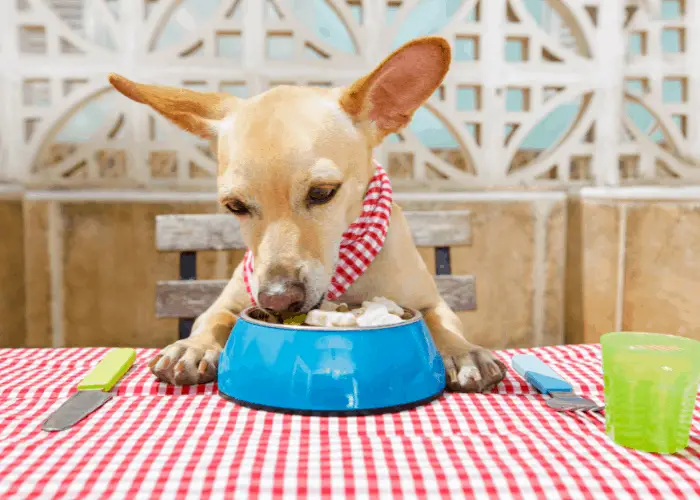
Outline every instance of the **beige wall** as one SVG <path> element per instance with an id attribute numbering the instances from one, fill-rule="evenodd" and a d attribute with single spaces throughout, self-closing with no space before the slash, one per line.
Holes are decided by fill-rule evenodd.
<path id="1" fill-rule="evenodd" d="M 24 275 L 25 265 L 22 202 L 19 196 L 0 193 L 0 347 L 16 347 L 24 345 L 25 319 L 25 284 Z"/>
<path id="2" fill-rule="evenodd" d="M 178 255 L 169 253 L 159 254 L 154 247 L 154 219 L 157 214 L 214 212 L 214 203 L 161 203 L 63 202 L 42 200 L 25 202 L 25 232 L 27 236 L 26 262 L 27 276 L 26 294 L 27 298 L 26 343 L 30 346 L 62 345 L 69 346 L 119 345 L 140 346 L 162 346 L 177 339 L 177 321 L 172 319 L 156 319 L 154 312 L 155 284 L 157 280 L 178 278 Z M 202 276 L 210 274 L 207 263 L 203 262 Z"/>
<path id="3" fill-rule="evenodd" d="M 406 209 L 467 208 L 472 211 L 473 245 L 452 248 L 452 273 L 477 275 L 477 310 L 460 313 L 473 340 L 488 347 L 504 348 L 554 344 L 568 342 L 597 342 L 600 334 L 617 329 L 657 331 L 700 338 L 696 325 L 700 317 L 694 295 L 700 275 L 700 256 L 695 250 L 700 242 L 700 201 L 657 199 L 639 200 L 586 195 L 586 189 L 581 196 L 567 196 L 562 193 L 477 193 L 459 196 L 461 200 L 437 204 L 413 199 L 400 202 Z M 157 214 L 214 212 L 217 206 L 211 201 L 153 200 L 96 201 L 54 200 L 46 196 L 4 197 L 0 200 L 0 279 L 0 346 L 100 345 L 161 346 L 177 339 L 176 320 L 154 318 L 155 281 L 178 278 L 178 254 L 156 252 L 154 244 L 154 218 Z M 197 257 L 199 278 L 227 278 L 242 255 L 233 252 L 200 252 Z M 420 249 L 429 266 L 434 269 L 433 249 Z"/>
<path id="4" fill-rule="evenodd" d="M 601 335 L 609 331 L 647 331 L 674 334 L 700 339 L 700 198 L 692 199 L 670 189 L 666 195 L 655 190 L 643 197 L 630 196 L 622 189 L 607 195 L 599 190 L 583 190 L 582 195 L 569 201 L 569 222 L 567 280 L 567 339 L 572 342 L 597 342 Z"/>
<path id="5" fill-rule="evenodd" d="M 446 203 L 422 202 L 400 202 L 406 209 L 468 209 L 472 211 L 473 244 L 469 246 L 451 249 L 452 273 L 457 274 L 474 274 L 476 278 L 477 310 L 459 313 L 472 340 L 484 346 L 496 348 L 511 348 L 562 343 L 564 339 L 564 287 L 566 224 L 566 196 L 560 193 L 475 193 L 470 196 L 472 200 Z"/>

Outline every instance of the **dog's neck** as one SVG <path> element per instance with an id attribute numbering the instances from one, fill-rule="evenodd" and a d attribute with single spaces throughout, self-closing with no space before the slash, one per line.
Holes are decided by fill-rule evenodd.
<path id="1" fill-rule="evenodd" d="M 379 164 L 375 162 L 375 172 L 368 185 L 364 198 L 361 214 L 348 228 L 343 235 L 341 240 L 337 264 L 326 295 L 327 300 L 338 300 L 365 271 L 369 265 L 380 252 L 385 242 L 391 218 L 393 195 L 390 179 L 385 171 Z M 243 260 L 243 277 L 246 289 L 254 306 L 256 304 L 256 287 L 253 282 L 253 270 L 254 262 L 253 253 L 248 249 Z"/>

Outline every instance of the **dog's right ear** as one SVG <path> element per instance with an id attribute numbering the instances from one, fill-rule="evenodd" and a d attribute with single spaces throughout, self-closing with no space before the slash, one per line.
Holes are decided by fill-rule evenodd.
<path id="1" fill-rule="evenodd" d="M 109 80 L 113 87 L 128 98 L 147 105 L 181 128 L 187 131 L 206 139 L 213 139 L 217 134 L 219 122 L 234 111 L 239 102 L 238 98 L 225 93 L 207 92 L 198 92 L 187 89 L 164 86 L 142 84 L 134 82 L 117 74 L 109 74 Z"/>

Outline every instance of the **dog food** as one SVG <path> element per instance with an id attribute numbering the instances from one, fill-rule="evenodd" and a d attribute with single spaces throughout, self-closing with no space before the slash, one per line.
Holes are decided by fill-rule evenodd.
<path id="1" fill-rule="evenodd" d="M 326 327 L 372 327 L 394 325 L 410 319 L 414 316 L 411 311 L 404 309 L 392 301 L 384 297 L 376 297 L 369 301 L 365 301 L 359 306 L 351 307 L 343 303 L 323 302 L 318 309 L 314 309 L 305 314 L 286 315 L 272 312 L 268 310 L 259 308 L 253 310 L 248 314 L 254 319 L 275 324 Z"/>

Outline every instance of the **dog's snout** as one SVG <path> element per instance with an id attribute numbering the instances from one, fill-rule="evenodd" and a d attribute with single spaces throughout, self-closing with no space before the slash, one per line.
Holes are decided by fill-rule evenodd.
<path id="1" fill-rule="evenodd" d="M 304 284 L 299 281 L 280 278 L 274 278 L 262 286 L 258 294 L 258 301 L 260 306 L 278 312 L 286 311 L 297 312 L 301 310 L 304 304 L 306 296 L 306 292 Z"/>

